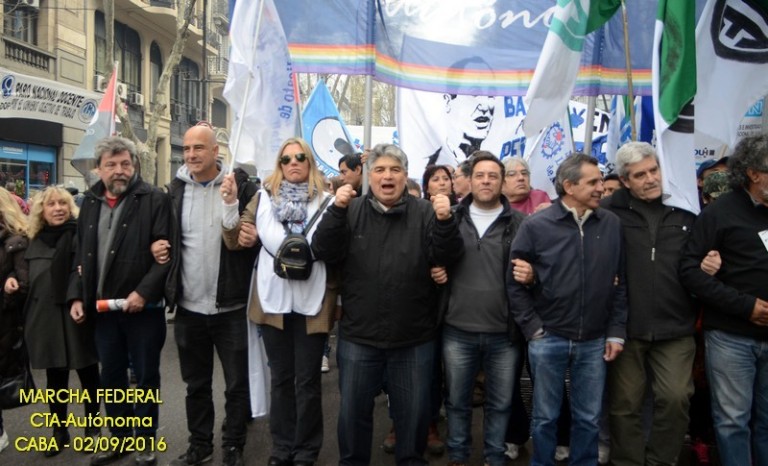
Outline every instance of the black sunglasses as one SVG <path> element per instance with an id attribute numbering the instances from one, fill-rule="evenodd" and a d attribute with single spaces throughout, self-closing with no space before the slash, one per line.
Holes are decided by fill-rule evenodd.
<path id="1" fill-rule="evenodd" d="M 298 153 L 293 156 L 289 155 L 284 155 L 280 156 L 279 160 L 282 165 L 286 165 L 290 163 L 293 157 L 294 158 L 298 161 L 296 162 L 302 163 L 307 160 L 307 155 L 303 153 Z"/>

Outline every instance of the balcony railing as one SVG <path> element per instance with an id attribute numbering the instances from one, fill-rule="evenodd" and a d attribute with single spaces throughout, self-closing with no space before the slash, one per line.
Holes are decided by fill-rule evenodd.
<path id="1" fill-rule="evenodd" d="M 25 42 L 14 39 L 6 36 L 3 40 L 5 48 L 5 58 L 50 73 L 55 56 L 45 51 Z"/>
<path id="2" fill-rule="evenodd" d="M 208 74 L 211 79 L 216 80 L 226 80 L 228 72 L 228 57 L 212 56 L 208 56 Z"/>

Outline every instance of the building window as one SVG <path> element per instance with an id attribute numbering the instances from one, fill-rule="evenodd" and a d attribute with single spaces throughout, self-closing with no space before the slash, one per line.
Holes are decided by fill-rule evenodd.
<path id="1" fill-rule="evenodd" d="M 118 80 L 127 84 L 129 92 L 141 92 L 141 44 L 138 32 L 122 23 L 115 21 L 114 40 L 114 59 L 119 62 Z M 104 13 L 96 10 L 95 21 L 96 71 L 101 74 L 106 75 L 109 67 L 106 62 L 106 30 Z"/>
<path id="2" fill-rule="evenodd" d="M 184 56 L 179 64 L 177 70 L 172 79 L 171 96 L 172 118 L 176 121 L 189 124 L 194 124 L 205 118 L 201 111 L 200 80 L 199 66 L 195 63 Z"/>
<path id="3" fill-rule="evenodd" d="M 3 28 L 4 35 L 26 42 L 33 45 L 37 45 L 38 40 L 37 36 L 38 14 L 38 9 L 27 6 L 22 0 L 5 0 L 3 6 L 4 13 Z"/>
<path id="4" fill-rule="evenodd" d="M 159 47 L 156 42 L 152 42 L 150 49 L 150 92 L 153 97 L 157 89 L 160 77 L 162 73 L 163 67 L 162 55 Z"/>

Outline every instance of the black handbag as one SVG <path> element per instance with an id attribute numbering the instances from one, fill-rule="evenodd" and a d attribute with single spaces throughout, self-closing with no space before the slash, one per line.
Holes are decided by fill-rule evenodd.
<path id="1" fill-rule="evenodd" d="M 0 379 L 0 410 L 12 409 L 30 404 L 32 396 L 26 396 L 23 401 L 21 396 L 22 390 L 27 391 L 31 391 L 35 389 L 35 384 L 33 379 L 25 346 L 21 344 L 13 350 L 17 355 L 20 370 L 16 375 L 4 376 Z"/>

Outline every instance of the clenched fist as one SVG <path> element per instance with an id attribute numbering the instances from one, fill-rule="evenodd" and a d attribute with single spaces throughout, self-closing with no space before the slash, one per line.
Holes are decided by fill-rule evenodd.
<path id="1" fill-rule="evenodd" d="M 351 184 L 345 184 L 336 190 L 334 204 L 338 207 L 343 208 L 347 208 L 351 199 L 355 197 L 356 193 Z"/>
<path id="2" fill-rule="evenodd" d="M 451 216 L 451 211 L 450 200 L 446 195 L 442 194 L 437 194 L 433 196 L 432 195 L 431 200 L 436 216 L 438 220 L 448 220 Z"/>

